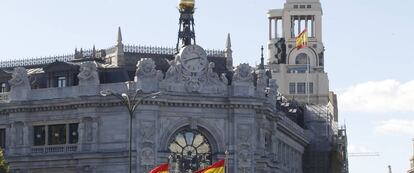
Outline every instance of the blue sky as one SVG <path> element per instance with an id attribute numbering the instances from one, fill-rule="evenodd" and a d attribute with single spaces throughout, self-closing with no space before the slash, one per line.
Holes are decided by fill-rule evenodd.
<path id="1" fill-rule="evenodd" d="M 337 1 L 322 1 L 324 11 L 323 22 L 323 39 L 326 49 L 326 70 L 329 74 L 330 88 L 339 94 L 341 123 L 346 121 L 351 152 L 380 152 L 380 157 L 360 157 L 350 158 L 350 173 L 387 172 L 387 165 L 392 164 L 394 172 L 403 173 L 408 169 L 409 163 L 408 159 L 412 154 L 411 139 L 414 135 L 414 120 L 413 116 L 414 90 L 413 77 L 414 55 L 411 51 L 414 38 L 413 30 L 414 26 L 412 9 L 414 1 L 402 0 L 387 1 L 383 0 L 355 0 Z M 124 43 L 131 44 L 166 46 L 174 46 L 176 42 L 178 15 L 176 8 L 177 1 L 89 0 L 1 0 L 0 5 L 0 60 L 67 54 L 73 53 L 75 48 L 91 48 L 95 44 L 97 48 L 105 48 L 115 44 L 117 27 L 122 26 Z M 253 65 L 260 61 L 260 45 L 267 45 L 267 22 L 266 13 L 268 9 L 282 8 L 284 0 L 228 0 L 224 1 L 214 0 L 197 0 L 196 25 L 197 43 L 205 48 L 216 49 L 223 49 L 227 33 L 231 33 L 235 64 L 247 62 Z"/>

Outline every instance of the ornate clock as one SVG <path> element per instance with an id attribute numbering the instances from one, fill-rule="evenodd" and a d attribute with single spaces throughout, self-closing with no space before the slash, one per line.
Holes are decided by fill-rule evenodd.
<path id="1" fill-rule="evenodd" d="M 200 72 L 206 68 L 208 63 L 207 56 L 207 55 L 203 48 L 197 45 L 190 45 L 183 47 L 180 51 L 181 63 L 186 70 L 190 72 Z"/>

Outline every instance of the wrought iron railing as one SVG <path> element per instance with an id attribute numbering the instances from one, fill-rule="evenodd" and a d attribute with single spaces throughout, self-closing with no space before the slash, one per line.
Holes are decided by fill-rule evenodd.
<path id="1" fill-rule="evenodd" d="M 17 60 L 1 61 L 0 62 L 0 68 L 20 67 L 23 66 L 42 65 L 52 63 L 56 61 L 60 61 L 65 62 L 71 61 L 75 58 L 74 57 L 73 55 L 63 55 L 61 56 L 48 57 L 34 58 L 30 58 Z"/>
<path id="2" fill-rule="evenodd" d="M 75 54 L 69 54 L 67 55 L 63 55 L 47 57 L 31 58 L 22 59 L 14 60 L 0 61 L 0 68 L 9 68 L 25 66 L 30 66 L 43 65 L 55 62 L 56 61 L 65 62 L 69 62 L 75 60 Z M 176 53 L 176 49 L 171 47 L 144 46 L 136 45 L 124 45 L 124 52 L 136 53 L 157 54 L 163 54 L 172 55 Z M 225 57 L 225 51 L 221 50 L 206 50 L 207 55 L 213 57 Z M 93 55 L 93 49 L 87 50 L 82 50 L 82 57 L 87 57 Z M 104 50 L 107 51 L 114 48 L 112 47 Z"/>
<path id="3" fill-rule="evenodd" d="M 135 53 L 154 54 L 161 54 L 172 55 L 176 53 L 177 52 L 175 48 L 169 47 L 148 46 L 135 45 L 125 45 L 124 48 L 124 52 Z M 206 50 L 207 55 L 209 56 L 220 57 L 224 57 L 225 53 L 225 51 L 221 50 Z"/>

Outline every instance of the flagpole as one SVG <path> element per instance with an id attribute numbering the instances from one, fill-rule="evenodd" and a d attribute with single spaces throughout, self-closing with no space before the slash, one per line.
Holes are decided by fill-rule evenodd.
<path id="1" fill-rule="evenodd" d="M 229 153 L 227 149 L 225 152 L 225 173 L 229 173 L 228 168 L 229 170 L 228 165 L 228 157 Z"/>
<path id="2" fill-rule="evenodd" d="M 309 88 L 310 86 L 309 81 L 310 65 L 310 61 L 308 56 L 306 53 L 307 67 L 306 81 L 305 88 L 306 86 L 307 100 L 308 105 L 310 101 L 310 96 L 309 91 L 310 89 Z"/>

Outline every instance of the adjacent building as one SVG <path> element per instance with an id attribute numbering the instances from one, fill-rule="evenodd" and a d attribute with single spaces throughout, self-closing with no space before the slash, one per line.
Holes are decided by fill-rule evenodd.
<path id="1" fill-rule="evenodd" d="M 132 140 L 132 172 L 147 172 L 161 163 L 170 162 L 171 172 L 190 172 L 207 166 L 220 159 L 226 159 L 229 173 L 347 173 L 347 137 L 345 128 L 338 128 L 338 112 L 336 95 L 329 91 L 328 75 L 324 70 L 324 47 L 322 41 L 322 9 L 319 0 L 287 0 L 284 9 L 270 10 L 268 14 L 269 26 L 268 64 L 262 52 L 261 63 L 257 68 L 244 63 L 234 67 L 230 34 L 227 38 L 223 50 L 207 50 L 196 44 L 194 28 L 194 1 L 186 0 L 179 5 L 180 25 L 177 45 L 173 48 L 128 45 L 123 43 L 121 31 L 119 27 L 115 45 L 107 49 L 75 50 L 72 55 L 0 62 L 0 147 L 4 149 L 12 172 L 25 173 L 80 172 L 91 173 L 128 172 L 129 141 Z M 134 96 L 139 90 L 138 97 L 140 104 L 131 121 L 123 102 L 114 96 L 102 97 L 102 91 Z M 304 28 L 308 28 L 310 39 L 308 47 L 299 50 L 295 48 L 295 37 Z M 145 97 L 154 92 L 162 92 L 157 98 Z M 132 120 L 132 135 L 129 139 L 129 125 Z"/>
<path id="2" fill-rule="evenodd" d="M 414 138 L 413 141 L 413 156 L 410 160 L 410 171 L 409 169 L 407 173 L 414 173 Z"/>

